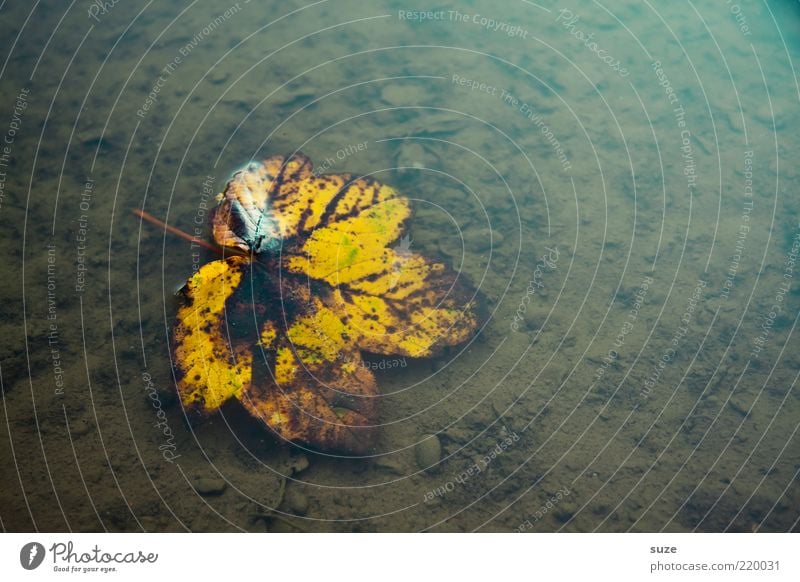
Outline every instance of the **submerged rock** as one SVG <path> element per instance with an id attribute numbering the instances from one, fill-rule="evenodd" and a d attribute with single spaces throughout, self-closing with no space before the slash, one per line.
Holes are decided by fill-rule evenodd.
<path id="1" fill-rule="evenodd" d="M 308 508 L 308 499 L 304 494 L 298 491 L 293 491 L 290 489 L 286 495 L 286 506 L 291 512 L 297 515 L 306 515 Z"/>
<path id="2" fill-rule="evenodd" d="M 415 458 L 420 469 L 431 471 L 435 471 L 441 458 L 442 448 L 439 438 L 435 435 L 424 435 L 419 443 L 415 447 Z"/>
<path id="3" fill-rule="evenodd" d="M 292 475 L 297 474 L 307 469 L 310 465 L 308 458 L 304 454 L 300 454 L 292 459 L 289 467 Z"/>
<path id="4" fill-rule="evenodd" d="M 194 478 L 193 485 L 194 489 L 201 495 L 207 496 L 214 495 L 219 495 L 223 493 L 227 486 L 227 484 L 225 480 L 217 478 L 205 477 Z"/>
<path id="5" fill-rule="evenodd" d="M 397 475 L 403 475 L 407 473 L 401 463 L 394 459 L 385 457 L 378 457 L 373 460 L 373 465 L 376 467 Z"/>

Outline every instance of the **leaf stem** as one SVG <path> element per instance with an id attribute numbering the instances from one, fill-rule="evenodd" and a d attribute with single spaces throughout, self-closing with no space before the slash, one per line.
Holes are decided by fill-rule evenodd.
<path id="1" fill-rule="evenodd" d="M 145 211 L 140 209 L 134 209 L 133 213 L 145 220 L 180 238 L 199 245 L 219 255 L 223 255 L 223 251 L 220 247 L 211 244 L 187 233 L 175 227 L 169 225 Z"/>

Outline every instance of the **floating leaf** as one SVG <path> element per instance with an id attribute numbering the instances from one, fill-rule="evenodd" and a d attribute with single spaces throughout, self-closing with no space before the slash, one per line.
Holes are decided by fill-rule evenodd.
<path id="1" fill-rule="evenodd" d="M 178 384 L 181 400 L 185 405 L 196 406 L 205 412 L 214 411 L 231 396 L 239 396 L 243 387 L 251 382 L 252 352 L 249 346 L 231 345 L 225 327 L 225 303 L 240 284 L 244 271 L 249 268 L 247 260 L 241 257 L 231 257 L 224 261 L 214 261 L 204 265 L 190 278 L 184 290 L 187 301 L 179 310 L 174 330 L 175 356 L 182 374 Z"/>
<path id="2" fill-rule="evenodd" d="M 292 157 L 275 156 L 249 165 L 230 180 L 211 215 L 212 233 L 217 244 L 250 254 L 212 262 L 200 268 L 185 286 L 186 304 L 179 310 L 174 335 L 174 349 L 182 403 L 208 414 L 231 398 L 238 398 L 247 410 L 285 439 L 325 449 L 364 453 L 373 446 L 378 418 L 376 380 L 362 359 L 361 352 L 418 357 L 429 356 L 468 339 L 478 326 L 473 302 L 450 270 L 411 251 L 406 226 L 411 213 L 409 201 L 391 188 L 371 179 L 344 174 L 314 175 L 310 160 L 299 153 Z"/>

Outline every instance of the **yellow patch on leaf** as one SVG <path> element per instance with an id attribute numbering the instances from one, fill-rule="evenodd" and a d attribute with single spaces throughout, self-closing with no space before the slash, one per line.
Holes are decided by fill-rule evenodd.
<path id="1" fill-rule="evenodd" d="M 247 260 L 241 257 L 232 257 L 224 261 L 214 261 L 204 265 L 190 278 L 185 288 L 185 295 L 191 300 L 179 309 L 173 335 L 175 343 L 175 358 L 180 375 L 178 387 L 182 402 L 189 406 L 197 406 L 206 413 L 215 410 L 231 397 L 239 395 L 243 387 L 251 381 L 252 351 L 246 346 L 231 346 L 225 327 L 225 309 L 226 301 L 240 284 L 244 271 L 250 269 Z"/>
<path id="2" fill-rule="evenodd" d="M 384 273 L 392 273 L 392 251 L 385 247 L 402 234 L 405 221 L 410 214 L 408 200 L 404 198 L 395 198 L 378 203 L 354 216 L 315 230 L 303 245 L 300 256 L 289 257 L 287 263 L 290 271 L 307 275 L 312 278 L 322 280 L 334 286 L 353 282 Z"/>

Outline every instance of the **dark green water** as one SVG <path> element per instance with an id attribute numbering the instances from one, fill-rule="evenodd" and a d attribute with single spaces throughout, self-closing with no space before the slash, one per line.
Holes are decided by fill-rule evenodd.
<path id="1" fill-rule="evenodd" d="M 115 4 L 5 1 L 0 6 L 2 65 L 0 72 L 0 222 L 4 254 L 0 314 L 2 399 L 0 524 L 4 530 L 217 531 L 778 531 L 797 530 L 800 517 L 798 344 L 800 216 L 798 161 L 800 10 L 796 2 L 595 3 L 470 2 L 411 5 L 401 2 L 140 2 L 120 0 Z M 374 458 L 343 459 L 281 444 L 234 404 L 205 421 L 188 423 L 176 397 L 168 336 L 178 303 L 174 294 L 198 262 L 214 259 L 133 216 L 139 207 L 188 232 L 205 225 L 211 201 L 235 169 L 260 156 L 302 150 L 326 172 L 370 173 L 414 199 L 411 249 L 449 262 L 480 288 L 489 318 L 474 343 L 441 357 L 378 371 L 382 429 Z M 442 443 L 441 463 L 424 473 L 417 460 L 421 440 L 431 433 Z"/>

